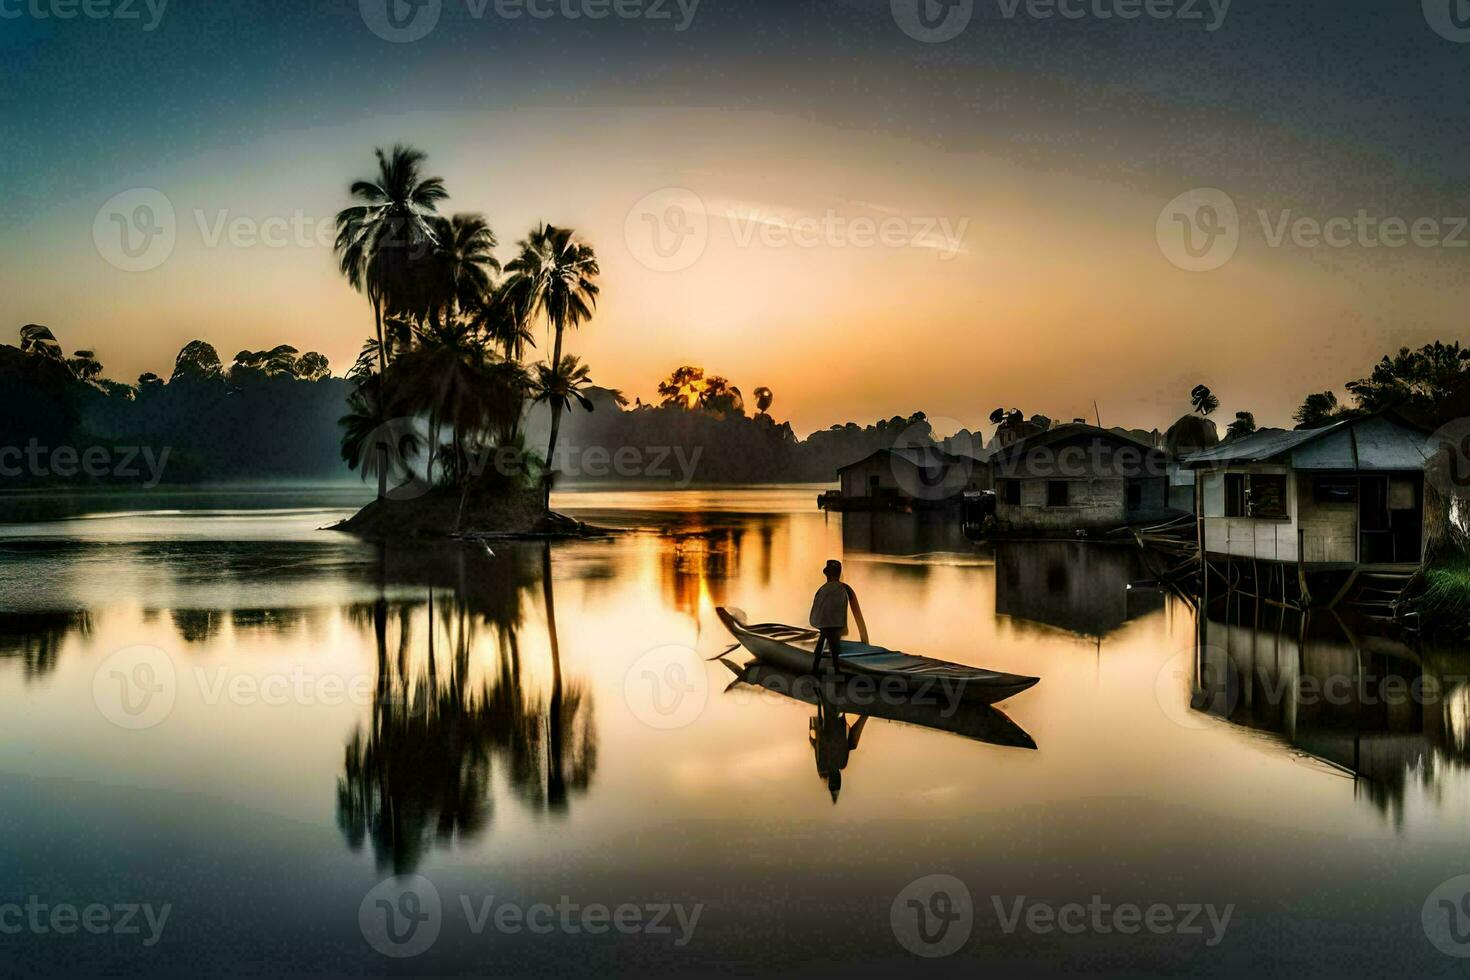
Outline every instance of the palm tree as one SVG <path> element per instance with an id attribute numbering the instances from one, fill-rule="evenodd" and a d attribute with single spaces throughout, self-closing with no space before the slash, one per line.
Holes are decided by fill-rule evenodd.
<path id="1" fill-rule="evenodd" d="M 20 329 L 20 348 L 22 352 L 42 355 L 55 360 L 63 360 L 62 350 L 54 334 L 48 327 L 37 324 L 27 324 Z"/>
<path id="2" fill-rule="evenodd" d="M 101 375 L 102 365 L 96 358 L 94 350 L 76 350 L 72 358 L 67 360 L 67 365 L 78 379 L 89 382 Z"/>
<path id="3" fill-rule="evenodd" d="M 436 243 L 429 269 L 430 281 L 426 302 L 428 318 L 435 323 L 451 319 L 459 312 L 476 310 L 482 307 L 493 293 L 493 277 L 501 271 L 501 265 L 492 253 L 498 241 L 482 214 L 461 213 L 450 218 L 434 217 L 429 221 Z"/>
<path id="4" fill-rule="evenodd" d="M 462 518 L 465 500 L 472 477 L 471 452 L 487 436 L 508 433 L 520 417 L 529 380 L 519 364 L 500 360 L 487 348 L 485 339 L 468 323 L 457 320 L 420 331 L 418 346 L 395 361 L 393 375 L 396 387 L 401 387 L 404 407 L 413 412 L 429 414 L 432 442 L 437 443 L 440 426 L 450 427 L 450 467 L 461 488 L 458 525 Z"/>
<path id="5" fill-rule="evenodd" d="M 572 230 L 543 224 L 536 227 L 519 245 L 519 255 L 505 267 L 511 278 L 506 284 L 508 301 L 528 319 L 538 313 L 544 313 L 549 326 L 554 332 L 554 346 L 550 363 L 559 369 L 563 363 L 562 350 L 564 329 L 574 328 L 591 317 L 599 290 L 594 280 L 601 273 L 593 249 L 576 238 Z M 544 491 L 544 503 L 549 511 L 550 472 L 559 431 L 563 400 L 551 399 L 552 418 L 547 455 L 548 477 Z"/>
<path id="6" fill-rule="evenodd" d="M 377 473 L 381 497 L 386 495 L 386 483 L 390 470 L 408 470 L 407 459 L 419 452 L 420 438 L 406 419 L 389 419 L 381 407 L 383 403 L 379 390 L 382 381 L 375 375 L 352 392 L 349 398 L 349 413 L 338 420 L 344 431 L 341 448 L 342 457 L 354 471 L 360 466 L 365 476 Z"/>
<path id="7" fill-rule="evenodd" d="M 378 166 L 377 178 L 352 182 L 350 196 L 361 202 L 340 211 L 336 218 L 337 234 L 335 248 L 339 255 L 340 269 L 353 288 L 366 293 L 373 308 L 380 374 L 386 372 L 387 360 L 383 332 L 383 316 L 412 308 L 416 267 L 437 239 L 429 223 L 438 203 L 448 196 L 441 178 L 420 176 L 425 153 L 397 143 L 389 154 L 375 149 Z"/>
<path id="8" fill-rule="evenodd" d="M 487 339 L 499 346 L 506 360 L 518 362 L 522 359 L 526 346 L 536 346 L 524 310 L 520 309 L 506 283 L 486 296 L 481 306 L 471 314 L 474 326 L 485 335 Z"/>
<path id="9" fill-rule="evenodd" d="M 1208 416 L 1219 407 L 1219 400 L 1206 385 L 1200 384 L 1194 387 L 1191 392 L 1191 404 L 1194 410 L 1203 416 Z"/>
<path id="10" fill-rule="evenodd" d="M 1235 420 L 1226 427 L 1226 438 L 1238 437 L 1248 435 L 1256 431 L 1257 427 L 1253 414 L 1246 411 L 1236 412 Z"/>
<path id="11" fill-rule="evenodd" d="M 554 446 L 556 429 L 561 413 L 569 408 L 573 401 L 589 412 L 593 411 L 594 405 L 584 391 L 593 384 L 589 374 L 589 367 L 581 362 L 575 355 L 564 355 L 555 368 L 544 362 L 535 365 L 530 390 L 534 401 L 549 403 L 553 416 L 553 433 L 550 445 Z M 550 478 L 550 455 L 546 462 L 546 477 L 544 501 L 549 510 Z"/>
<path id="12" fill-rule="evenodd" d="M 568 410 L 573 400 L 588 412 L 593 411 L 594 405 L 585 393 L 585 389 L 594 385 L 589 375 L 590 367 L 581 363 L 578 357 L 569 354 L 564 356 L 554 371 L 549 364 L 542 362 L 535 365 L 531 389 L 534 400 L 549 402 L 554 412 Z"/>

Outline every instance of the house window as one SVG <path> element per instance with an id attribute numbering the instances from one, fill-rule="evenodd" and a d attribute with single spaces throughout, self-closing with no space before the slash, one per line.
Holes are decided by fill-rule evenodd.
<path id="1" fill-rule="evenodd" d="M 1250 474 L 1225 474 L 1225 517 L 1246 517 L 1262 519 L 1278 519 L 1288 517 L 1286 492 L 1287 480 L 1286 475 Z"/>
<path id="2" fill-rule="evenodd" d="M 1018 506 L 1021 502 L 1021 484 L 1019 480 L 1013 479 L 1001 480 L 1001 490 L 1003 502 L 1008 505 Z"/>
<path id="3" fill-rule="evenodd" d="M 1224 478 L 1224 517 L 1241 517 L 1246 515 L 1245 478 L 1244 474 L 1226 474 Z"/>
<path id="4" fill-rule="evenodd" d="M 1125 486 L 1125 506 L 1128 511 L 1136 511 L 1141 509 L 1143 504 L 1143 487 L 1141 483 L 1135 480 L 1129 480 Z"/>
<path id="5" fill-rule="evenodd" d="M 1047 507 L 1068 507 L 1068 494 L 1069 482 L 1064 480 L 1053 480 L 1047 482 Z"/>
<path id="6" fill-rule="evenodd" d="M 868 479 L 868 488 L 870 496 L 878 496 L 880 489 L 880 477 L 877 475 L 870 475 Z"/>
<path id="7" fill-rule="evenodd" d="M 1271 519 L 1287 517 L 1286 485 L 1287 481 L 1285 475 L 1269 475 L 1255 474 L 1250 477 L 1248 492 L 1249 516 L 1256 518 L 1266 518 Z"/>

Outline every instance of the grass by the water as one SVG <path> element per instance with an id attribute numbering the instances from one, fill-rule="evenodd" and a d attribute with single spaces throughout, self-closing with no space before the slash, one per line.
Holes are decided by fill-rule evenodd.
<path id="1" fill-rule="evenodd" d="M 1463 630 L 1470 625 L 1470 553 L 1456 552 L 1441 557 L 1425 569 L 1425 588 L 1419 600 L 1420 614 L 1445 629 Z"/>

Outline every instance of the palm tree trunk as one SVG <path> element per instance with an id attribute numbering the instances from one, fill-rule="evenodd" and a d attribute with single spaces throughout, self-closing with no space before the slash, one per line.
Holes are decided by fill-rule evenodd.
<path id="1" fill-rule="evenodd" d="M 544 489 L 543 504 L 546 511 L 550 511 L 549 503 L 552 481 L 551 482 L 554 454 L 559 432 L 562 408 L 560 400 L 553 400 L 551 406 L 552 418 L 544 478 Z M 562 351 L 563 332 L 562 325 L 558 321 L 555 325 L 555 337 L 553 359 L 551 365 L 553 372 L 559 370 Z"/>
<path id="2" fill-rule="evenodd" d="M 380 424 L 386 420 L 386 361 L 381 310 L 381 301 L 375 292 L 371 299 L 374 313 L 376 338 L 378 343 L 379 379 L 377 392 L 378 404 L 377 408 Z M 378 496 L 380 500 L 386 497 L 388 460 L 387 447 L 380 443 L 377 448 L 378 458 Z"/>

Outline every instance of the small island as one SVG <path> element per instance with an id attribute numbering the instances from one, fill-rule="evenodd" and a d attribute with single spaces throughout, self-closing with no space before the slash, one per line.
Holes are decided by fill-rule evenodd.
<path id="1" fill-rule="evenodd" d="M 423 175 L 424 152 L 399 144 L 389 151 L 377 150 L 377 174 L 349 186 L 354 203 L 337 214 L 335 247 L 342 275 L 369 300 L 375 326 L 347 377 L 354 387 L 343 419 L 342 457 L 350 467 L 378 480 L 378 498 L 335 529 L 374 539 L 458 536 L 583 536 L 600 532 L 549 510 L 561 416 L 573 403 L 591 411 L 589 368 L 564 350 L 565 333 L 590 319 L 596 307 L 600 269 L 594 250 L 571 229 L 541 223 L 517 244 L 517 255 L 503 267 L 493 253 L 498 240 L 482 213 L 439 214 L 448 193 L 442 178 Z M 552 418 L 544 457 L 527 448 L 523 428 L 528 404 L 547 404 Z M 551 336 L 550 358 L 530 365 L 524 357 L 540 322 Z"/>

